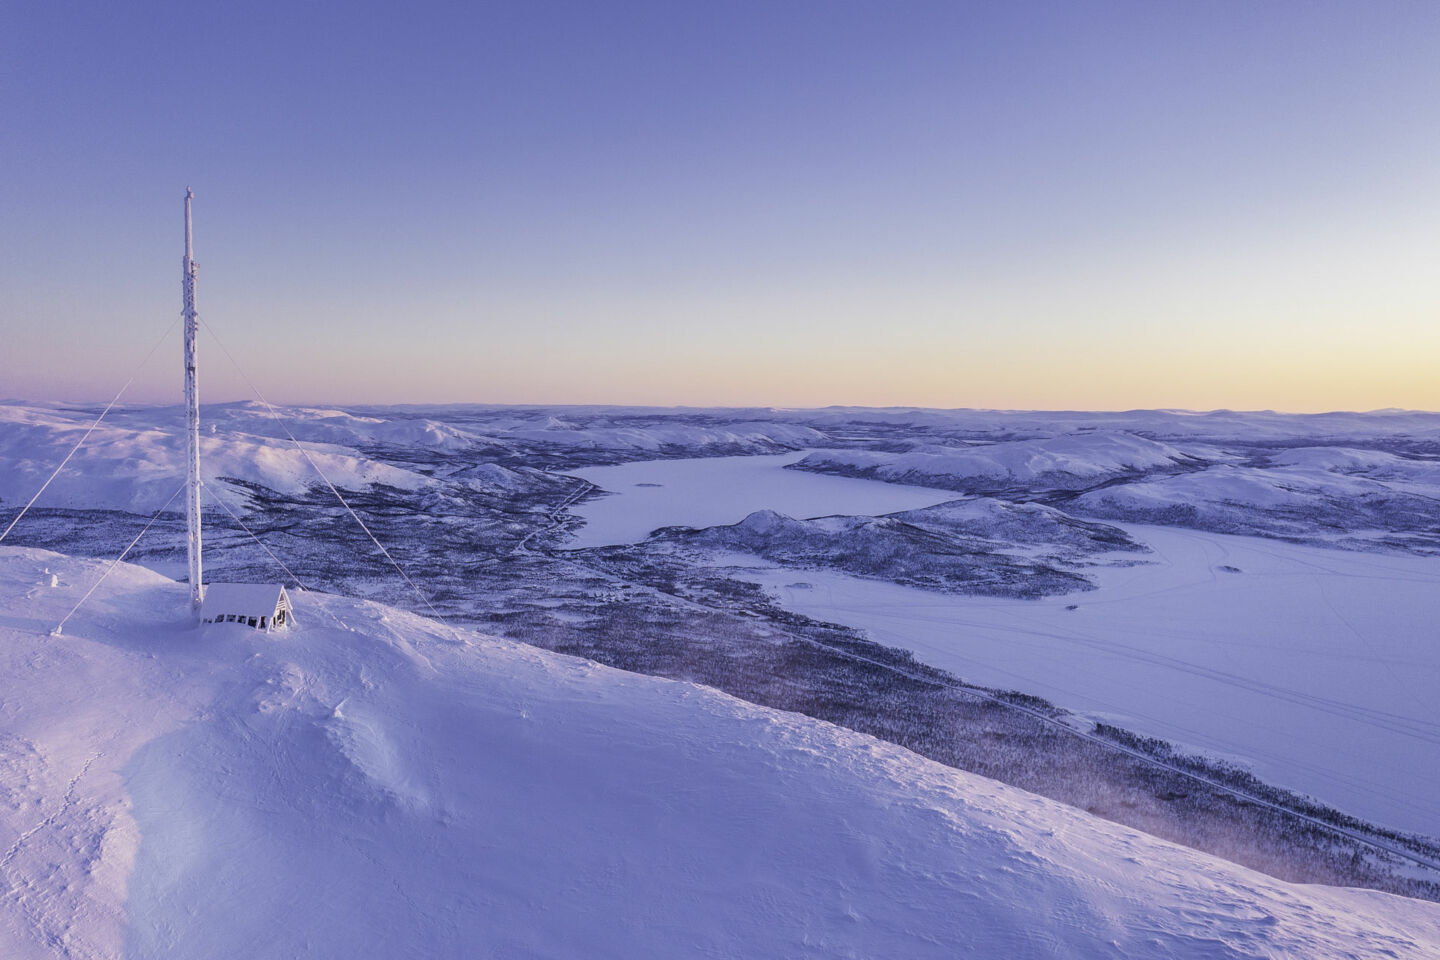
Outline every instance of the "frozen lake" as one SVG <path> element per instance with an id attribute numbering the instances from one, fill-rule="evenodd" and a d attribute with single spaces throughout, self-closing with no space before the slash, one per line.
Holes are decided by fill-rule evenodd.
<path id="1" fill-rule="evenodd" d="M 1100 590 L 1035 601 L 950 596 L 841 574 L 766 567 L 739 572 L 744 578 L 767 585 L 792 612 L 862 629 L 875 641 L 913 651 L 917 657 L 976 683 L 1039 695 L 1070 710 L 1243 763 L 1269 782 L 1305 792 L 1350 813 L 1399 828 L 1440 836 L 1440 644 L 1435 643 L 1440 614 L 1440 560 L 1332 551 L 1261 539 L 1121 524 L 1156 552 L 1144 566 L 1088 570 Z"/>
<path id="2" fill-rule="evenodd" d="M 1346 811 L 1404 829 L 1440 836 L 1440 645 L 1440 560 L 1326 550 L 1263 539 L 1121 524 L 1155 551 L 1142 566 L 1090 569 L 1100 590 L 1037 601 L 957 597 L 835 573 L 755 566 L 740 574 L 773 589 L 787 609 L 864 630 L 880 643 L 913 650 L 918 657 L 976 683 L 1037 694 L 1069 709 L 1246 764 L 1266 780 L 1307 792 Z M 770 508 L 799 518 L 831 514 L 878 515 L 955 498 L 950 492 L 814 475 L 780 468 L 803 455 L 638 462 L 576 472 L 615 495 L 583 504 L 577 511 L 588 520 L 574 546 L 634 542 L 662 525 L 705 526 L 736 522 L 755 509 Z"/>
<path id="3" fill-rule="evenodd" d="M 737 523 L 754 511 L 767 508 L 801 519 L 832 515 L 876 515 L 923 507 L 958 498 L 952 491 L 832 476 L 783 469 L 814 450 L 771 456 L 751 456 L 647 461 L 569 471 L 612 494 L 569 508 L 587 523 L 566 546 L 580 548 L 637 542 L 659 527 L 677 525 L 703 527 Z"/>

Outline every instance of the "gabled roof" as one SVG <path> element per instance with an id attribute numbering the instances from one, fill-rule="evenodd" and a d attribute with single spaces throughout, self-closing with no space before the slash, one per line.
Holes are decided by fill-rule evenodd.
<path id="1" fill-rule="evenodd" d="M 208 614 L 227 613 L 244 614 L 252 616 L 271 616 L 280 606 L 290 610 L 289 598 L 281 584 L 210 583 L 205 587 L 202 609 Z"/>

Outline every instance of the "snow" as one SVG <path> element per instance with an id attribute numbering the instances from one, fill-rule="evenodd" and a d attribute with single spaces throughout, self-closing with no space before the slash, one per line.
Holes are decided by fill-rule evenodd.
<path id="1" fill-rule="evenodd" d="M 183 411 L 179 408 L 146 408 L 141 415 L 112 414 L 93 433 L 39 501 L 39 506 L 121 510 L 152 515 L 168 502 L 184 478 Z M 0 462 L 7 466 L 0 474 L 0 504 L 23 505 L 35 493 L 95 419 L 94 411 L 0 404 Z M 231 478 L 294 495 L 323 483 L 302 452 L 288 440 L 254 435 L 205 423 L 201 439 L 202 480 L 213 490 L 219 490 L 234 510 L 242 507 L 244 491 L 223 481 Z M 305 450 L 337 487 L 353 489 L 379 483 L 407 490 L 420 490 L 432 482 L 421 475 L 365 457 L 355 449 L 307 440 Z M 170 509 L 180 511 L 182 502 L 176 498 Z"/>
<path id="2" fill-rule="evenodd" d="M 784 607 L 805 615 L 860 628 L 880 643 L 911 650 L 921 659 L 976 683 L 1040 695 L 1063 707 L 1110 720 L 1129 729 L 1244 763 L 1266 780 L 1311 794 L 1353 815 L 1434 836 L 1440 834 L 1440 648 L 1433 641 L 1440 616 L 1440 559 L 1352 553 L 1258 539 L 1121 523 L 1119 527 L 1155 551 L 1136 566 L 1092 568 L 1084 572 L 1099 584 L 1098 591 L 1033 601 L 953 596 L 826 571 L 749 568 L 741 576 L 772 588 Z"/>
<path id="3" fill-rule="evenodd" d="M 1398 456 L 1394 454 L 1373 450 L 1323 446 L 1294 448 L 1277 453 L 1270 461 L 1273 466 L 1294 467 L 1315 471 L 1321 470 L 1330 472 L 1409 480 L 1417 482 L 1440 485 L 1440 461 Z"/>
<path id="4" fill-rule="evenodd" d="M 1440 463 L 1379 452 L 1328 448 L 1297 448 L 1278 454 L 1264 467 L 1218 464 L 1202 472 L 1166 477 L 1148 477 L 1129 483 L 1085 492 L 1070 505 L 1077 513 L 1103 519 L 1172 522 L 1225 532 L 1264 532 L 1321 543 L 1330 542 L 1356 549 L 1384 549 L 1407 543 L 1427 552 L 1436 552 L 1429 540 L 1435 529 L 1436 504 L 1440 501 Z"/>
<path id="5" fill-rule="evenodd" d="M 566 547 L 578 548 L 637 542 L 662 526 L 680 525 L 700 527 L 736 523 L 758 509 L 773 509 L 802 519 L 834 514 L 873 515 L 928 506 L 954 498 L 953 492 L 841 477 L 823 476 L 782 468 L 805 457 L 809 451 L 782 455 L 646 461 L 568 471 L 612 494 L 569 508 L 586 522 Z"/>
<path id="6" fill-rule="evenodd" d="M 1440 837 L 1440 668 L 1440 647 L 1430 641 L 1440 620 L 1440 558 L 1363 554 L 1173 528 L 1114 523 L 1154 550 L 1154 556 L 1114 555 L 1124 566 L 1081 569 L 1100 590 L 1036 601 L 954 596 L 832 572 L 756 567 L 754 557 L 737 558 L 743 578 L 773 587 L 784 606 L 801 614 L 862 629 L 875 641 L 904 649 L 971 682 L 1039 695 L 1061 706 L 1249 766 L 1265 780 L 1308 793 L 1349 813 L 1402 829 Z M 811 475 L 778 468 L 791 456 L 651 461 L 579 472 L 622 493 L 583 504 L 582 545 L 635 541 L 662 525 L 707 526 L 739 522 L 748 508 L 798 516 L 884 513 L 887 506 L 876 491 L 908 489 L 871 480 L 813 476 L 855 485 L 852 500 L 823 499 L 793 480 Z M 1278 506 L 1294 495 L 1257 470 L 1221 465 L 1202 473 L 1107 488 L 1100 494 L 1174 488 L 1191 502 L 1247 498 Z M 993 501 L 952 502 L 947 511 L 983 513 Z M 1368 481 L 1321 471 L 1336 486 Z M 1346 461 L 1330 452 L 1322 462 Z M 932 502 L 954 497 L 938 491 Z"/>
<path id="7" fill-rule="evenodd" d="M 281 584 L 233 583 L 210 583 L 205 586 L 202 612 L 206 617 L 218 614 L 240 614 L 257 617 L 274 615 L 279 605 L 284 589 Z"/>
<path id="8" fill-rule="evenodd" d="M 1082 431 L 1123 432 L 1171 441 L 1202 441 L 1291 442 L 1298 437 L 1323 438 L 1333 441 L 1372 441 L 1379 438 L 1440 439 L 1440 413 L 1402 410 L 1294 414 L 1271 411 L 1199 411 L 1160 409 L 1107 412 L 960 409 L 834 407 L 811 411 L 776 411 L 777 416 L 791 416 L 821 427 L 847 425 L 858 421 L 889 426 L 897 432 L 917 429 L 991 435 L 998 433 L 1043 438 Z"/>
<path id="9" fill-rule="evenodd" d="M 529 420 L 495 423 L 497 435 L 505 438 L 581 448 L 657 452 L 667 447 L 745 446 L 759 444 L 801 446 L 812 445 L 824 437 L 811 427 L 790 424 L 727 422 L 723 427 L 692 424 L 681 421 L 655 422 L 634 426 L 620 426 L 602 422 L 574 423 L 552 416 L 539 426 Z"/>
<path id="10" fill-rule="evenodd" d="M 1173 467 L 1200 458 L 1217 458 L 1225 456 L 1211 447 L 1193 447 L 1186 450 L 1127 433 L 1108 431 L 962 447 L 925 446 L 903 453 L 856 451 L 824 451 L 808 457 L 802 466 L 859 470 L 896 482 L 953 484 L 979 480 L 998 480 L 1011 484 L 1094 482 L 1103 478 Z"/>
<path id="11" fill-rule="evenodd" d="M 286 957 L 1051 956 L 1077 958 L 1432 957 L 1440 950 L 1440 906 L 1374 892 L 1290 885 L 806 717 L 759 708 L 701 687 L 636 675 L 447 627 L 376 605 L 308 593 L 295 597 L 301 625 L 278 640 L 241 627 L 188 625 L 185 587 L 123 563 L 57 639 L 45 633 L 102 567 L 38 550 L 0 548 L 0 765 L 0 955 L 19 960 L 44 957 Z"/>

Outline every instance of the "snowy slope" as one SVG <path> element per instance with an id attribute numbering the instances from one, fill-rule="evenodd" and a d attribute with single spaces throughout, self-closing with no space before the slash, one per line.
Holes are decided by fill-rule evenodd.
<path id="1" fill-rule="evenodd" d="M 409 446 L 440 451 L 463 450 L 485 442 L 486 438 L 466 429 L 428 418 L 365 416 L 338 409 L 288 406 L 276 410 L 284 417 L 284 428 L 277 424 L 269 408 L 256 401 L 204 406 L 203 419 L 224 429 L 287 441 L 286 428 L 298 439 L 346 446 L 381 445 Z"/>
<path id="2" fill-rule="evenodd" d="M 1183 450 L 1172 445 L 1121 432 L 1098 432 L 961 447 L 922 445 L 906 452 L 824 451 L 806 457 L 796 468 L 983 493 L 1020 487 L 1031 490 L 1083 488 L 1107 480 L 1201 465 L 1203 461 L 1226 456 L 1215 448 L 1196 445 Z"/>
<path id="3" fill-rule="evenodd" d="M 97 427 L 43 496 L 39 506 L 121 510 L 149 515 L 165 505 L 185 477 L 183 413 L 179 408 L 147 408 L 141 413 L 113 415 Z M 95 413 L 52 406 L 0 405 L 0 505 L 22 506 L 42 485 L 95 419 Z M 228 489 L 220 478 L 232 478 L 294 495 L 322 482 L 299 449 L 288 438 L 276 439 L 210 423 L 201 436 L 202 475 L 207 484 Z M 352 448 L 306 440 L 306 451 L 329 479 L 340 487 L 353 489 L 379 483 L 407 490 L 420 490 L 431 482 L 419 474 L 365 457 Z M 242 492 L 231 487 L 226 500 L 237 508 L 243 503 Z M 170 509 L 180 510 L 178 498 Z"/>
<path id="4" fill-rule="evenodd" d="M 1440 953 L 1440 906 L 1372 892 L 1289 885 L 802 716 L 766 710 L 696 686 L 629 674 L 439 625 L 375 605 L 308 594 L 297 598 L 298 629 L 270 638 L 240 626 L 188 627 L 183 588 L 139 567 L 121 566 L 57 639 L 45 633 L 97 574 L 100 565 L 35 550 L 0 548 L 0 875 L 0 955 L 8 957 L 910 957 L 1432 957 Z"/>
<path id="5" fill-rule="evenodd" d="M 412 492 L 435 486 L 434 480 L 412 464 L 445 464 L 449 456 L 468 464 L 478 457 L 527 464 L 526 450 L 545 449 L 640 457 L 723 452 L 756 454 L 812 446 L 825 436 L 800 424 L 717 420 L 713 416 L 657 411 L 648 414 L 612 408 L 573 408 L 567 420 L 560 410 L 462 407 L 441 409 L 427 417 L 405 408 L 386 408 L 363 413 L 328 408 L 289 406 L 277 409 L 283 424 L 262 404 L 247 402 L 207 405 L 202 408 L 201 464 L 205 479 L 236 509 L 245 507 L 243 484 L 255 484 L 292 497 L 323 482 L 290 437 L 298 439 L 328 478 L 344 490 L 379 484 Z M 143 406 L 113 409 L 45 493 L 39 506 L 153 513 L 167 502 L 184 477 L 183 408 Z M 0 402 L 0 508 L 24 505 L 96 419 L 99 409 L 58 403 Z M 488 462 L 479 485 L 523 490 L 528 481 Z M 389 462 L 377 450 L 396 455 L 399 462 Z"/>
<path id="6" fill-rule="evenodd" d="M 736 409 L 702 409 L 584 406 L 549 407 L 456 405 L 436 406 L 358 408 L 357 415 L 343 411 L 285 408 L 286 416 L 298 419 L 304 431 L 327 430 L 333 443 L 353 442 L 361 438 L 373 442 L 428 445 L 437 448 L 454 449 L 476 443 L 582 450 L 622 451 L 635 457 L 654 456 L 666 451 L 687 450 L 695 454 L 723 452 L 759 454 L 814 446 L 826 439 L 823 433 L 791 417 L 775 417 L 772 411 Z M 243 416 L 256 412 L 248 404 L 227 405 L 225 412 Z M 416 432 L 418 424 L 424 424 L 424 436 Z"/>
<path id="7" fill-rule="evenodd" d="M 1440 463 L 1376 451 L 1308 447 L 1288 450 L 1272 458 L 1265 467 L 1220 464 L 1202 472 L 1149 478 L 1086 492 L 1072 502 L 1071 508 L 1082 514 L 1105 519 L 1174 524 L 1230 533 L 1262 533 L 1365 548 L 1377 543 L 1403 545 L 1418 534 L 1417 549 L 1434 552 L 1430 539 L 1440 515 Z"/>

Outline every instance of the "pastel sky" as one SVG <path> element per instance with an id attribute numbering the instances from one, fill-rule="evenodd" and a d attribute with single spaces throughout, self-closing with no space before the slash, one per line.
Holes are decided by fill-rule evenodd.
<path id="1" fill-rule="evenodd" d="M 1014 408 L 1440 409 L 1440 4 L 1418 0 L 1227 0 L 852 2 L 846 0 L 498 2 L 72 3 L 10 0 L 0 13 L 0 398 L 108 399 L 180 313 L 181 196 L 194 187 L 201 315 L 270 399 L 294 402 L 582 402 L 814 406 L 836 403 Z M 143 368 L 128 399 L 179 401 L 178 329 Z M 201 338 L 203 399 L 246 399 L 250 391 L 210 337 Z"/>

